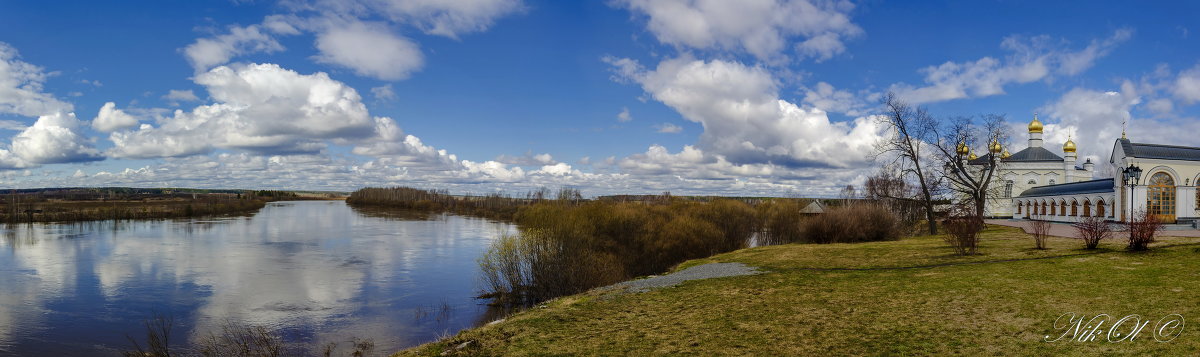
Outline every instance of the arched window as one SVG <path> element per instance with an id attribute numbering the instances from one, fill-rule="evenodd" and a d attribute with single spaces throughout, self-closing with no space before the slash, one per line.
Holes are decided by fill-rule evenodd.
<path id="1" fill-rule="evenodd" d="M 1100 199 L 1097 204 L 1097 216 L 1102 217 L 1107 217 L 1105 213 L 1106 213 L 1106 205 L 1103 199 Z"/>
<path id="2" fill-rule="evenodd" d="M 1056 215 L 1057 211 L 1057 205 L 1052 203 L 1050 206 L 1050 215 Z"/>
<path id="3" fill-rule="evenodd" d="M 1005 185 L 1004 198 L 1008 198 L 1012 197 L 1014 182 L 1012 180 L 1008 180 Z"/>
<path id="4" fill-rule="evenodd" d="M 1083 204 L 1083 216 L 1087 217 L 1091 217 L 1091 204 L 1089 200 L 1085 200 Z"/>
<path id="5" fill-rule="evenodd" d="M 1048 210 L 1047 209 L 1047 202 L 1043 202 L 1042 205 L 1041 209 L 1040 214 L 1044 215 L 1047 214 Z"/>
<path id="6" fill-rule="evenodd" d="M 1175 206 L 1176 202 L 1176 193 L 1175 183 L 1173 179 L 1168 173 L 1162 172 L 1157 172 L 1150 177 L 1147 194 L 1147 213 L 1157 215 L 1161 221 L 1169 223 L 1174 223 L 1176 218 Z"/>
<path id="7" fill-rule="evenodd" d="M 1024 204 L 1022 203 L 1018 203 L 1017 208 L 1016 214 L 1020 214 L 1022 213 L 1022 209 Z"/>
<path id="8" fill-rule="evenodd" d="M 1027 184 L 1032 185 L 1036 185 L 1036 180 L 1032 179 L 1030 179 L 1027 183 Z"/>
<path id="9" fill-rule="evenodd" d="M 1048 183 L 1050 185 L 1054 185 L 1056 183 L 1055 179 L 1050 179 Z"/>
<path id="10" fill-rule="evenodd" d="M 1079 216 L 1078 207 L 1078 202 L 1076 201 L 1072 201 L 1071 204 L 1071 208 L 1070 215 L 1078 217 Z"/>
<path id="11" fill-rule="evenodd" d="M 1060 214 L 1064 216 L 1068 215 L 1067 214 L 1067 205 L 1066 201 L 1062 201 L 1060 207 Z"/>

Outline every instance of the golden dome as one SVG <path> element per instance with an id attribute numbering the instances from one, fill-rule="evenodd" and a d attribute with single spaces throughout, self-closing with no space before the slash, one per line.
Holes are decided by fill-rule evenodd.
<path id="1" fill-rule="evenodd" d="M 977 158 L 977 156 L 972 152 L 971 152 L 968 157 L 968 160 L 976 160 Z"/>
<path id="2" fill-rule="evenodd" d="M 1066 153 L 1072 153 L 1076 152 L 1076 145 L 1071 139 L 1067 139 L 1069 140 L 1065 142 L 1063 146 L 1063 151 Z"/>
<path id="3" fill-rule="evenodd" d="M 1003 149 L 1001 144 L 997 141 L 993 141 L 989 147 L 989 151 L 992 153 L 1000 153 Z"/>
<path id="4" fill-rule="evenodd" d="M 960 142 L 957 146 L 957 153 L 961 155 L 965 155 L 969 153 L 970 151 L 969 147 L 963 142 Z"/>
<path id="5" fill-rule="evenodd" d="M 1002 159 L 1007 159 L 1012 156 L 1007 150 L 1004 150 L 1000 157 Z"/>
<path id="6" fill-rule="evenodd" d="M 1037 119 L 1037 115 L 1035 113 L 1033 121 L 1029 123 L 1028 128 L 1029 133 L 1043 133 L 1043 124 Z"/>

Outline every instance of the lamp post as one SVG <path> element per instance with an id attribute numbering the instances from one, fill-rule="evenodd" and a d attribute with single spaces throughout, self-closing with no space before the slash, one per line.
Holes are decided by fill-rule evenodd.
<path id="1" fill-rule="evenodd" d="M 1131 163 L 1128 167 L 1123 169 L 1123 179 L 1125 186 L 1129 186 L 1129 198 L 1124 205 L 1128 207 L 1129 214 L 1124 217 L 1126 221 L 1132 217 L 1132 207 L 1135 188 L 1139 182 L 1142 171 L 1141 168 Z M 1126 211 L 1123 207 L 1123 215 Z"/>

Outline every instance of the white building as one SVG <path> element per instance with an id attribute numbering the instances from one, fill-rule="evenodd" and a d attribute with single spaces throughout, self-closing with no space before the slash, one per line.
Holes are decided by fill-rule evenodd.
<path id="1" fill-rule="evenodd" d="M 1076 145 L 1070 138 L 1062 147 L 1063 157 L 1043 147 L 1043 125 L 1035 116 L 1028 126 L 1029 139 L 1027 147 L 1012 155 L 1005 149 L 1000 155 L 1000 163 L 994 176 L 996 180 L 991 185 L 1002 190 L 985 204 L 985 215 L 991 217 L 1013 217 L 1017 215 L 1013 201 L 1014 196 L 1035 187 L 1092 180 L 1095 165 L 1089 160 L 1077 167 Z M 990 160 L 991 153 L 977 158 L 973 153 L 968 157 L 970 165 L 986 165 Z"/>
<path id="2" fill-rule="evenodd" d="M 1023 191 L 1017 198 L 1011 199 L 1014 217 L 1069 222 L 1077 221 L 1084 217 L 1102 217 L 1109 220 L 1127 222 L 1133 215 L 1143 212 L 1155 215 L 1167 223 L 1186 222 L 1195 222 L 1200 215 L 1197 211 L 1197 196 L 1196 183 L 1200 178 L 1200 148 L 1140 143 L 1133 143 L 1123 135 L 1114 144 L 1109 162 L 1119 170 L 1116 178 L 1112 178 L 1036 187 Z"/>

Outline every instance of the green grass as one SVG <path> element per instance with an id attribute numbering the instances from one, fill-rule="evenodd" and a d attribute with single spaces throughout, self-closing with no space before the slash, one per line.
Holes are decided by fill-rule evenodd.
<path id="1" fill-rule="evenodd" d="M 617 295 L 596 290 L 550 301 L 542 307 L 519 313 L 502 322 L 462 332 L 449 338 L 401 352 L 396 355 L 438 355 L 442 353 L 470 355 L 635 355 L 656 354 L 723 355 L 1089 355 L 1097 354 L 1180 355 L 1200 350 L 1200 334 L 1186 327 L 1182 335 L 1170 343 L 1158 343 L 1150 335 L 1154 322 L 1134 342 L 1043 342 L 1057 316 L 1065 313 L 1125 315 L 1136 314 L 1155 320 L 1172 312 L 1199 322 L 1200 240 L 1193 238 L 1163 238 L 1145 253 L 1124 252 L 1121 241 L 1106 241 L 1098 251 L 1084 251 L 1080 241 L 1051 237 L 1047 250 L 1032 250 L 1033 241 L 1015 228 L 991 228 L 983 233 L 979 256 L 954 257 L 939 237 L 918 237 L 889 242 L 818 245 L 787 245 L 747 249 L 685 263 L 676 269 L 709 262 L 742 262 L 770 272 L 758 275 L 691 281 L 676 287 L 637 294 Z M 467 349 L 455 350 L 455 345 L 474 340 Z"/>

